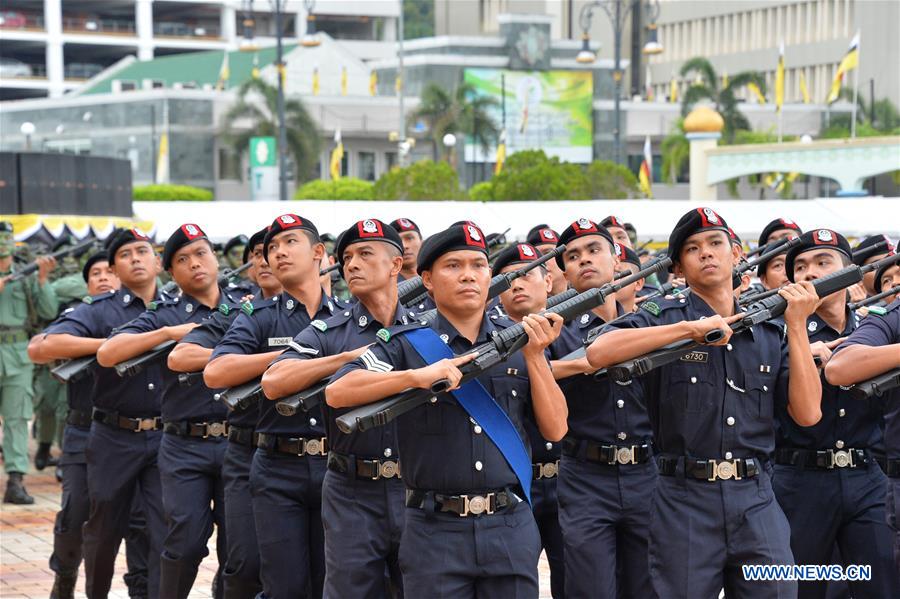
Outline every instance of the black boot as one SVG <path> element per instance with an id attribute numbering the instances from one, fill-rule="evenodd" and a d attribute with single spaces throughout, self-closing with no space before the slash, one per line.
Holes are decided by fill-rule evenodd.
<path id="1" fill-rule="evenodd" d="M 50 599 L 74 599 L 74 592 L 77 580 L 77 571 L 73 573 L 56 573 L 53 587 L 51 591 Z"/>
<path id="2" fill-rule="evenodd" d="M 51 443 L 41 442 L 39 445 L 36 453 L 34 459 L 35 466 L 37 470 L 41 471 L 47 467 L 50 456 L 50 451 Z"/>
<path id="3" fill-rule="evenodd" d="M 10 472 L 5 494 L 4 497 L 4 503 L 23 505 L 34 504 L 34 498 L 29 495 L 26 490 L 23 483 L 23 474 L 18 472 Z"/>

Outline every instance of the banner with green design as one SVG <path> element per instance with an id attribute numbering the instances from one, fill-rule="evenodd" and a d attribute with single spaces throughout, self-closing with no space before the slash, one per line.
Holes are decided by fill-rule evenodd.
<path id="1" fill-rule="evenodd" d="M 542 149 L 547 154 L 568 162 L 587 163 L 593 159 L 592 144 L 592 120 L 593 80 L 591 71 L 519 71 L 485 68 L 467 68 L 464 72 L 464 81 L 475 89 L 476 93 L 496 99 L 496 106 L 488 108 L 491 117 L 501 130 L 505 128 L 506 135 L 507 155 L 519 150 L 530 149 Z M 466 162 L 495 162 L 496 148 L 492 147 L 486 151 L 470 137 L 466 136 Z M 505 124 L 503 117 L 505 103 Z"/>

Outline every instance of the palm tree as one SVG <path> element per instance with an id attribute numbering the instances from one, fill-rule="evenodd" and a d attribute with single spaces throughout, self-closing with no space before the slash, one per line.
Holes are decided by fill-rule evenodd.
<path id="1" fill-rule="evenodd" d="M 683 128 L 683 119 L 679 118 L 674 124 L 670 133 L 661 141 L 661 150 L 663 158 L 662 169 L 662 176 L 664 180 L 675 184 L 689 158 L 690 150 L 689 143 L 685 135 Z"/>
<path id="2" fill-rule="evenodd" d="M 252 78 L 239 87 L 237 102 L 223 115 L 222 136 L 241 157 L 248 151 L 250 139 L 254 137 L 267 136 L 278 137 L 277 106 L 277 88 L 258 78 Z M 295 177 L 298 183 L 309 179 L 314 167 L 318 162 L 321 143 L 317 125 L 299 99 L 285 99 L 285 120 L 288 151 L 295 168 Z M 245 129 L 239 126 L 239 121 L 250 120 L 251 126 Z"/>
<path id="3" fill-rule="evenodd" d="M 724 121 L 724 136 L 727 144 L 733 143 L 736 131 L 741 129 L 750 130 L 750 123 L 737 107 L 737 100 L 735 92 L 751 83 L 756 84 L 764 95 L 766 91 L 765 80 L 761 73 L 754 71 L 745 71 L 737 74 L 730 79 L 727 86 L 720 87 L 720 80 L 713 66 L 705 57 L 695 57 L 684 63 L 680 71 L 681 77 L 686 77 L 691 74 L 698 75 L 702 78 L 702 82 L 694 83 L 685 93 L 682 100 L 682 116 L 686 116 L 697 102 L 703 99 L 710 99 L 715 105 L 715 110 L 720 113 Z"/>
<path id="4" fill-rule="evenodd" d="M 467 135 L 486 152 L 498 139 L 500 132 L 499 127 L 490 115 L 489 110 L 497 106 L 498 102 L 494 98 L 478 94 L 474 86 L 468 83 L 461 83 L 453 94 L 436 84 L 432 83 L 425 87 L 420 97 L 420 106 L 411 116 L 422 119 L 429 125 L 429 133 L 433 146 L 433 157 L 435 161 L 444 157 L 443 137 L 448 133 Z"/>

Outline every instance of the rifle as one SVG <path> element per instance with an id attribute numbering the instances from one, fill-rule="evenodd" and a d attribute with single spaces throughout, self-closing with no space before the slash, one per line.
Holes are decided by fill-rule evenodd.
<path id="1" fill-rule="evenodd" d="M 319 271 L 319 276 L 323 276 L 331 273 L 340 269 L 340 263 L 336 263 L 329 266 Z"/>
<path id="2" fill-rule="evenodd" d="M 65 360 L 50 370 L 51 374 L 60 382 L 65 384 L 70 382 L 74 382 L 89 374 L 90 368 L 96 364 L 96 355 L 89 355 L 81 357 Z"/>
<path id="3" fill-rule="evenodd" d="M 857 383 L 850 387 L 849 391 L 853 399 L 861 400 L 876 397 L 880 397 L 889 391 L 900 387 L 900 368 L 895 368 L 870 379 Z"/>
<path id="4" fill-rule="evenodd" d="M 430 389 L 408 389 L 391 397 L 355 409 L 339 417 L 336 422 L 340 430 L 345 433 L 368 430 L 373 427 L 386 425 L 397 417 L 426 403 L 437 394 L 447 392 L 450 382 L 444 379 L 434 382 Z M 460 384 L 473 379 L 489 368 L 507 359 L 512 354 L 522 349 L 528 343 L 528 337 L 521 322 L 504 330 L 495 332 L 491 340 L 473 349 L 470 353 L 478 353 L 474 359 L 460 367 L 463 376 Z M 648 276 L 647 270 L 654 272 L 667 268 L 670 261 L 664 260 L 647 269 L 625 277 L 616 283 L 608 283 L 599 288 L 590 289 L 541 314 L 555 313 L 567 321 L 600 305 L 622 288 Z"/>
<path id="5" fill-rule="evenodd" d="M 293 394 L 279 400 L 275 408 L 281 415 L 288 416 L 294 415 L 298 409 L 308 411 L 321 403 L 322 393 L 330 381 L 330 377 L 326 377 L 303 390 Z M 492 278 L 488 293 L 488 300 L 493 299 L 510 288 L 513 281 L 525 275 L 532 270 L 552 259 L 565 250 L 565 244 L 558 247 L 542 255 L 537 259 L 524 265 L 517 270 L 499 274 Z M 418 315 L 417 320 L 431 324 L 436 317 L 437 309 L 431 309 Z"/>
<path id="6" fill-rule="evenodd" d="M 229 410 L 243 410 L 248 408 L 256 401 L 260 400 L 264 395 L 261 385 L 261 378 L 258 377 L 242 384 L 227 389 L 219 393 L 214 394 L 213 398 L 224 403 Z"/>
<path id="7" fill-rule="evenodd" d="M 166 357 L 174 347 L 176 343 L 173 339 L 161 343 L 144 353 L 116 364 L 114 368 L 120 377 L 133 376 L 141 372 L 149 365 Z"/>
<path id="8" fill-rule="evenodd" d="M 773 249 L 782 245 L 787 242 L 787 238 L 783 238 L 758 246 L 746 254 L 748 258 L 762 253 Z"/>
<path id="9" fill-rule="evenodd" d="M 661 366 L 674 362 L 702 345 L 692 340 L 685 340 L 610 367 L 607 370 L 610 377 L 619 382 L 628 382 L 636 376 L 644 375 Z M 842 290 L 860 281 L 865 273 L 878 268 L 885 264 L 900 261 L 900 253 L 862 267 L 851 265 L 833 273 L 812 281 L 817 295 L 821 298 Z M 731 325 L 732 332 L 737 333 L 782 315 L 787 308 L 787 301 L 779 295 L 774 295 L 751 305 L 741 319 Z M 707 333 L 706 343 L 713 343 L 724 336 L 724 331 L 714 330 Z"/>
<path id="10" fill-rule="evenodd" d="M 771 297 L 777 294 L 781 288 L 777 288 L 766 290 L 761 292 L 740 297 L 738 301 L 740 306 L 746 306 L 766 298 Z"/>
<path id="11" fill-rule="evenodd" d="M 506 243 L 506 239 L 505 235 L 512 229 L 507 227 L 507 229 L 492 239 L 486 242 L 486 249 L 490 250 L 492 248 L 502 244 Z"/>
<path id="12" fill-rule="evenodd" d="M 870 246 L 852 252 L 852 257 L 853 261 L 864 261 L 872 256 L 882 252 L 882 251 L 889 252 L 891 248 L 888 240 L 884 239 L 883 240 Z"/>
<path id="13" fill-rule="evenodd" d="M 58 260 L 68 256 L 81 254 L 95 244 L 97 240 L 93 238 L 83 241 L 73 246 L 59 250 L 49 255 L 49 257 Z M 15 282 L 23 279 L 40 269 L 36 261 L 29 263 L 8 277 L 7 282 Z"/>
<path id="14" fill-rule="evenodd" d="M 784 239 L 764 245 L 765 250 L 754 258 L 743 262 L 734 269 L 739 276 L 750 270 L 757 267 L 760 263 L 768 261 L 775 256 L 785 252 L 801 243 L 801 239 L 799 237 L 788 240 Z"/>
<path id="15" fill-rule="evenodd" d="M 182 372 L 178 374 L 178 382 L 180 386 L 188 387 L 191 386 L 199 380 L 202 380 L 203 371 L 196 371 L 192 372 Z"/>
<path id="16" fill-rule="evenodd" d="M 578 293 L 574 288 L 570 288 L 556 295 L 549 297 L 546 304 L 546 308 L 549 309 L 557 305 L 562 302 L 566 301 L 578 295 Z"/>
<path id="17" fill-rule="evenodd" d="M 223 273 L 218 276 L 217 281 L 218 286 L 224 286 L 232 279 L 237 277 L 247 270 L 252 266 L 252 262 L 249 261 L 234 269 L 226 269 Z M 171 296 L 177 292 L 179 288 L 177 284 L 173 279 L 164 286 L 160 292 L 160 295 L 167 295 Z"/>
<path id="18" fill-rule="evenodd" d="M 871 305 L 889 296 L 900 293 L 900 285 L 895 285 L 895 286 L 887 290 L 859 301 L 860 302 L 852 302 L 848 304 L 849 308 L 854 311 L 859 308 Z"/>

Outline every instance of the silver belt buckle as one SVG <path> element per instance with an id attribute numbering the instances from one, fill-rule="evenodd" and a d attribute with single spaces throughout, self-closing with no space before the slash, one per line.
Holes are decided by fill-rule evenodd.
<path id="1" fill-rule="evenodd" d="M 304 454 L 309 455 L 324 455 L 324 444 L 323 440 L 317 439 L 310 439 L 305 441 L 304 446 Z"/>
<path id="2" fill-rule="evenodd" d="M 388 479 L 399 475 L 399 467 L 397 461 L 385 461 L 380 464 L 380 477 Z"/>
<path id="3" fill-rule="evenodd" d="M 224 436 L 227 432 L 227 427 L 226 423 L 222 422 L 213 422 L 211 423 L 206 423 L 206 432 L 203 438 L 212 437 L 219 437 Z"/>
<path id="4" fill-rule="evenodd" d="M 634 445 L 630 447 L 619 447 L 616 452 L 616 458 L 618 463 L 622 465 L 635 463 L 635 450 Z"/>
<path id="5" fill-rule="evenodd" d="M 558 462 L 550 462 L 546 463 L 540 464 L 540 478 L 552 478 L 557 476 L 559 470 L 558 466 Z"/>
<path id="6" fill-rule="evenodd" d="M 464 505 L 464 510 L 461 516 L 465 517 L 469 515 L 479 515 L 483 513 L 493 514 L 493 511 L 490 506 L 490 500 L 494 494 L 492 492 L 486 496 L 477 495 L 473 496 L 465 496 Z"/>
<path id="7" fill-rule="evenodd" d="M 833 460 L 835 467 L 843 468 L 854 465 L 853 457 L 851 452 L 846 450 L 841 450 L 833 453 Z"/>

